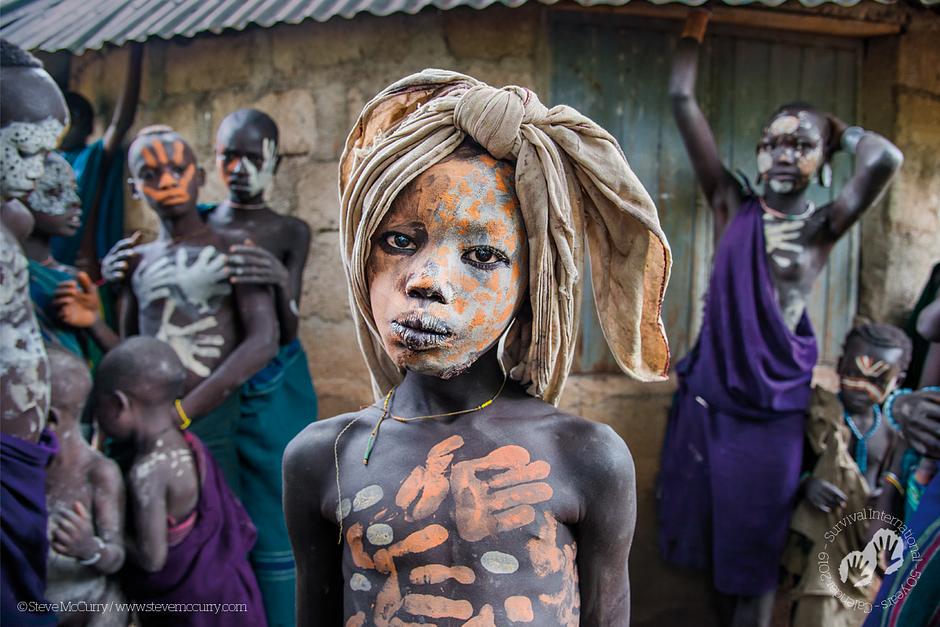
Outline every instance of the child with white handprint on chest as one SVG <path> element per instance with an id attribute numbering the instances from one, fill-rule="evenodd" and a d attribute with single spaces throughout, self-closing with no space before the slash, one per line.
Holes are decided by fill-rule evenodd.
<path id="1" fill-rule="evenodd" d="M 795 627 L 815 625 L 862 625 L 879 586 L 880 577 L 900 568 L 905 550 L 901 534 L 904 480 L 895 463 L 906 448 L 905 440 L 881 406 L 904 375 L 911 356 L 911 342 L 899 328 L 882 324 L 865 324 L 855 327 L 848 333 L 838 367 L 840 390 L 838 395 L 816 387 L 806 423 L 805 477 L 800 488 L 799 500 L 791 524 L 791 539 L 784 557 L 785 567 L 800 579 L 793 593 L 794 603 L 792 622 Z"/>
<path id="2" fill-rule="evenodd" d="M 138 334 L 156 337 L 173 347 L 186 369 L 186 386 L 177 408 L 182 421 L 193 420 L 192 428 L 207 445 L 237 495 L 239 485 L 233 435 L 239 413 L 238 388 L 273 357 L 278 347 L 273 299 L 267 286 L 232 285 L 226 265 L 226 253 L 232 245 L 245 243 L 248 236 L 240 231 L 212 228 L 200 218 L 197 208 L 198 189 L 206 178 L 189 145 L 169 127 L 160 126 L 143 129 L 129 149 L 128 161 L 135 195 L 143 197 L 161 220 L 161 233 L 157 240 L 124 253 L 125 272 L 124 299 L 121 334 L 125 337 Z"/>

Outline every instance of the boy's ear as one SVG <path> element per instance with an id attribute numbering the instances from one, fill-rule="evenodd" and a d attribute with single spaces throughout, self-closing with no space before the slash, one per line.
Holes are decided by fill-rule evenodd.
<path id="1" fill-rule="evenodd" d="M 110 401 L 117 404 L 117 408 L 120 414 L 122 418 L 130 409 L 131 402 L 127 395 L 123 391 L 117 390 L 112 393 Z"/>
<path id="2" fill-rule="evenodd" d="M 50 406 L 48 411 L 47 420 L 47 424 L 52 425 L 58 426 L 61 420 L 61 415 L 59 410 L 55 406 Z"/>

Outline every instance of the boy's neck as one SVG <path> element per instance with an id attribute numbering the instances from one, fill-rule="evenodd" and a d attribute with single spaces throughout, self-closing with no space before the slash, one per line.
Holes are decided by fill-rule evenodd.
<path id="1" fill-rule="evenodd" d="M 145 451 L 153 448 L 158 440 L 179 427 L 180 419 L 175 408 L 171 405 L 162 405 L 143 411 L 138 420 L 138 427 L 133 437 L 135 447 L 139 451 Z"/>
<path id="2" fill-rule="evenodd" d="M 443 379 L 430 375 L 426 375 L 408 371 L 394 394 L 392 411 L 395 415 L 407 418 L 419 415 L 437 414 L 473 408 L 492 398 L 496 394 L 503 382 L 503 375 L 499 365 L 495 347 L 480 358 L 466 371 L 449 379 Z"/>
<path id="3" fill-rule="evenodd" d="M 168 218 L 161 220 L 164 231 L 168 237 L 175 241 L 183 241 L 187 239 L 195 237 L 211 230 L 209 226 L 204 222 L 195 206 L 182 215 Z"/>
<path id="4" fill-rule="evenodd" d="M 39 234 L 34 231 L 26 240 L 23 245 L 24 251 L 27 257 L 31 260 L 42 263 L 52 259 L 50 237 L 44 234 Z"/>
<path id="5" fill-rule="evenodd" d="M 54 459 L 61 464 L 68 466 L 70 462 L 78 458 L 89 446 L 82 436 L 80 430 L 77 420 L 73 418 L 70 426 L 64 429 L 57 429 L 56 434 L 59 446 L 59 450 Z"/>

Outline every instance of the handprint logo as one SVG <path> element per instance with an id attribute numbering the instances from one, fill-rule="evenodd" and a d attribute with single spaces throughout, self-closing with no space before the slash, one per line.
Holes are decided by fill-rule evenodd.
<path id="1" fill-rule="evenodd" d="M 856 551 L 849 552 L 841 561 L 839 567 L 839 572 L 840 578 L 843 583 L 847 582 L 850 574 L 856 575 L 852 578 L 856 580 L 854 584 L 856 588 L 866 587 L 871 583 L 875 570 L 875 563 L 877 562 L 864 552 Z"/>
<path id="2" fill-rule="evenodd" d="M 901 566 L 903 562 L 903 543 L 898 534 L 889 529 L 879 529 L 874 535 L 870 542 L 866 546 L 865 551 L 871 561 L 877 561 L 877 556 L 884 551 L 888 557 L 889 562 L 885 569 L 885 574 L 888 575 L 898 570 Z"/>

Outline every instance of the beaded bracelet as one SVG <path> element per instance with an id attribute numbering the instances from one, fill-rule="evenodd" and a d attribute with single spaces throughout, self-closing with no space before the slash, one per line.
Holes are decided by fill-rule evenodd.
<path id="1" fill-rule="evenodd" d="M 899 479 L 895 473 L 889 471 L 883 474 L 883 479 L 897 490 L 901 496 L 904 496 L 905 491 L 901 484 Z"/>
<path id="2" fill-rule="evenodd" d="M 893 406 L 897 397 L 913 393 L 915 390 L 908 388 L 898 388 L 888 396 L 883 406 L 882 412 L 890 425 L 897 431 L 901 431 L 901 426 L 894 417 L 893 412 Z M 931 393 L 940 392 L 940 386 L 927 386 L 915 391 L 922 392 L 926 392 Z"/>

